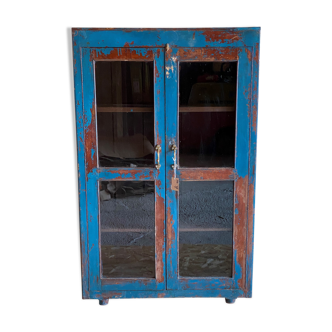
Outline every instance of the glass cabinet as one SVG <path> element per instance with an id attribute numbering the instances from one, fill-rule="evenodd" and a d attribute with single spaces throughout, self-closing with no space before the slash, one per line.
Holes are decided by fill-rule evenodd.
<path id="1" fill-rule="evenodd" d="M 73 43 L 77 133 L 83 299 L 99 299 L 100 304 L 107 304 L 109 299 L 137 297 L 224 297 L 227 303 L 233 303 L 237 297 L 252 297 L 253 235 L 258 87 L 259 28 L 219 29 L 87 29 L 73 29 Z"/>

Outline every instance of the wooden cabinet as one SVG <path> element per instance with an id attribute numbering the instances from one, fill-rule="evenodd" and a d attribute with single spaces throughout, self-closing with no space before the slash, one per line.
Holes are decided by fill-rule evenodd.
<path id="1" fill-rule="evenodd" d="M 162 297 L 225 297 L 227 303 L 233 303 L 237 297 L 252 297 L 253 233 L 258 85 L 259 28 L 229 29 L 73 29 L 73 38 L 78 162 L 83 299 L 99 299 L 100 304 L 106 304 L 110 298 Z"/>

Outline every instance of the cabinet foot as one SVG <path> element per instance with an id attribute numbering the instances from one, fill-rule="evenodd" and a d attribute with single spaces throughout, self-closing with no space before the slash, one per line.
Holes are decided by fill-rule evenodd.
<path id="1" fill-rule="evenodd" d="M 226 298 L 225 300 L 227 304 L 231 304 L 235 303 L 235 300 L 237 299 L 228 299 Z"/>
<path id="2" fill-rule="evenodd" d="M 104 300 L 99 300 L 99 305 L 107 305 L 109 303 L 109 299 L 102 299 Z"/>

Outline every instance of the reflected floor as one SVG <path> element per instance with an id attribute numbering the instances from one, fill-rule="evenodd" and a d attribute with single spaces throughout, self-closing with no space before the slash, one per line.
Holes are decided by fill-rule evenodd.
<path id="1" fill-rule="evenodd" d="M 202 244 L 197 245 L 189 244 L 180 244 L 180 255 L 179 259 L 180 271 L 180 276 L 185 277 L 232 277 L 232 247 L 228 245 Z M 154 251 L 154 246 L 133 246 L 129 247 L 125 246 L 114 246 L 102 245 L 103 278 L 155 278 Z"/>

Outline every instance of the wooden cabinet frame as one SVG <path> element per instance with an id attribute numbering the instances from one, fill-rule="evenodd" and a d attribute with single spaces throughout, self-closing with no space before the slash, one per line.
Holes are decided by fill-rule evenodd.
<path id="1" fill-rule="evenodd" d="M 259 44 L 260 28 L 221 29 L 73 29 L 73 41 L 78 160 L 83 299 L 98 299 L 105 304 L 109 298 L 152 297 L 189 297 L 193 296 L 214 297 L 225 297 L 230 302 L 239 297 L 252 297 L 252 289 L 254 207 L 257 119 Z M 178 105 L 178 61 L 236 61 L 238 65 L 238 91 L 237 100 L 235 168 L 177 168 L 177 177 L 182 181 L 221 180 L 234 180 L 233 262 L 233 278 L 179 278 L 178 273 L 178 222 L 177 218 L 178 198 L 175 191 L 171 190 L 172 160 L 171 142 L 178 142 L 178 114 L 181 110 Z M 161 168 L 114 168 L 98 167 L 97 150 L 96 114 L 94 66 L 95 62 L 104 60 L 135 61 L 154 61 L 154 83 L 155 143 L 161 146 Z M 100 266 L 98 207 L 98 180 L 155 180 L 156 248 L 156 277 L 152 279 L 101 279 Z M 99 109 L 100 112 L 117 111 L 116 109 Z M 148 109 L 140 110 L 146 112 L 152 111 Z"/>

